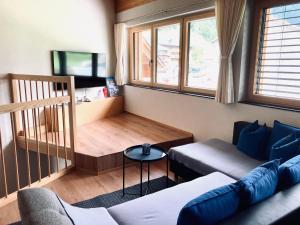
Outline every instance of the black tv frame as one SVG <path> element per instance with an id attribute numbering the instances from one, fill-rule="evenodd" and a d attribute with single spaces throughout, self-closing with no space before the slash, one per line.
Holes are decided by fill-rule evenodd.
<path id="1" fill-rule="evenodd" d="M 98 54 L 100 53 L 79 52 L 73 51 L 66 51 L 52 50 L 51 53 L 51 62 L 52 74 L 56 76 L 74 76 L 75 82 L 75 87 L 76 89 L 81 88 L 88 88 L 104 86 L 106 85 L 106 77 L 98 77 L 98 71 L 97 67 L 98 59 Z M 66 68 L 65 63 L 66 65 L 65 54 L 66 52 L 83 53 L 87 53 L 92 54 L 92 76 L 88 77 L 89 76 L 81 76 L 74 74 L 67 74 L 66 72 Z M 59 58 L 61 66 L 62 65 L 59 73 L 55 73 L 54 66 L 54 52 L 57 52 L 62 55 Z M 58 89 L 56 90 L 61 90 L 62 88 L 61 84 L 57 84 L 57 87 L 53 87 Z"/>

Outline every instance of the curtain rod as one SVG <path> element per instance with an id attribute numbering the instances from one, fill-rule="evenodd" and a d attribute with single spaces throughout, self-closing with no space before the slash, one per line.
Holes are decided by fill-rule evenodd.
<path id="1" fill-rule="evenodd" d="M 183 4 L 179 6 L 174 7 L 167 9 L 163 9 L 157 12 L 151 13 L 134 18 L 125 21 L 121 21 L 122 23 L 126 23 L 141 19 L 150 17 L 158 15 L 165 13 L 166 14 L 170 12 L 189 7 L 201 5 L 208 2 L 210 2 L 213 0 L 206 0 L 199 2 L 190 4 L 188 5 L 183 5 Z M 199 10 L 194 10 L 197 11 Z"/>

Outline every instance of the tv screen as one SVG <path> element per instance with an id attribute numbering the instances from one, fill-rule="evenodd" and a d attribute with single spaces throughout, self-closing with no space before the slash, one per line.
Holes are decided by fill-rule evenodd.
<path id="1" fill-rule="evenodd" d="M 92 76 L 92 54 L 90 53 L 68 52 L 67 51 L 65 56 L 66 58 L 66 74 L 70 75 L 85 76 Z"/>
<path id="2" fill-rule="evenodd" d="M 75 87 L 78 88 L 105 86 L 106 68 L 106 55 L 103 53 L 74 52 L 71 51 L 52 51 L 51 57 L 52 59 L 52 66 L 53 74 L 59 76 L 66 76 L 70 75 L 75 76 Z"/>

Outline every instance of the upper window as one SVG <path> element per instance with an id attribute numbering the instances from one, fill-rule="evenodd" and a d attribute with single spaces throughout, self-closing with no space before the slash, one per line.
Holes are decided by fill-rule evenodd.
<path id="1" fill-rule="evenodd" d="M 216 22 L 213 11 L 212 11 L 193 16 L 169 20 L 141 27 L 132 28 L 129 33 L 130 35 L 130 48 L 131 82 L 133 83 L 171 89 L 176 89 L 181 91 L 196 92 L 203 94 L 213 95 L 216 89 L 219 70 L 219 46 L 217 36 Z M 141 44 L 141 39 L 145 44 Z"/>
<path id="2" fill-rule="evenodd" d="M 185 81 L 185 87 L 190 88 L 197 88 L 215 91 L 217 87 L 219 68 L 219 46 L 216 27 L 216 18 L 210 13 L 194 18 L 194 17 L 186 19 L 186 34 L 187 38 L 186 49 L 186 54 L 187 58 L 186 62 Z"/>
<path id="3" fill-rule="evenodd" d="M 255 63 L 252 62 L 252 66 L 256 68 L 252 72 L 252 87 L 250 95 L 250 99 L 262 102 L 284 106 L 294 106 L 296 101 L 300 100 L 300 3 L 294 4 L 270 6 L 261 6 L 260 11 L 260 32 L 258 35 Z"/>
<path id="4" fill-rule="evenodd" d="M 151 55 L 152 45 L 152 41 L 151 29 L 145 29 L 143 30 L 139 30 L 132 33 L 133 50 L 132 55 L 133 53 L 133 80 L 143 82 L 149 83 L 151 82 L 152 66 L 151 68 L 152 59 Z"/>
<path id="5" fill-rule="evenodd" d="M 156 57 L 155 61 L 156 69 L 156 83 L 166 85 L 178 86 L 179 81 L 180 69 L 180 40 L 181 34 L 180 36 L 181 25 L 179 22 L 174 24 L 160 26 L 155 29 L 156 35 Z"/>

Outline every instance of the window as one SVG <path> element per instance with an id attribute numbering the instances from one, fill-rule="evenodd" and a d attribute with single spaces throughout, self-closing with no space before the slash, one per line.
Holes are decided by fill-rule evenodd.
<path id="1" fill-rule="evenodd" d="M 219 68 L 219 46 L 216 27 L 216 20 L 212 13 L 206 14 L 186 19 L 186 38 L 187 36 L 186 45 L 186 51 L 185 86 L 186 89 L 196 89 L 209 90 L 213 93 L 217 87 Z"/>
<path id="2" fill-rule="evenodd" d="M 156 57 L 155 61 L 156 69 L 156 83 L 165 85 L 178 86 L 180 73 L 180 53 L 181 23 L 177 23 L 158 27 L 155 29 L 157 42 L 156 47 Z"/>
<path id="3" fill-rule="evenodd" d="M 259 25 L 260 29 L 256 30 L 258 38 L 255 53 L 256 57 L 252 56 L 252 67 L 249 95 L 249 99 L 255 101 L 268 104 L 273 104 L 281 106 L 295 107 L 300 98 L 300 13 L 300 3 L 274 5 L 269 0 L 264 4 L 258 4 L 260 15 L 260 21 L 255 23 Z"/>
<path id="4" fill-rule="evenodd" d="M 219 68 L 219 46 L 217 36 L 216 22 L 213 10 L 193 16 L 174 19 L 152 24 L 145 27 L 138 27 L 130 29 L 130 47 L 131 83 L 145 85 L 162 88 L 175 89 L 179 91 L 194 92 L 210 95 L 214 95 L 217 84 Z M 146 40 L 147 45 L 141 44 L 141 40 Z"/>
<path id="5" fill-rule="evenodd" d="M 151 54 L 152 48 L 152 38 L 151 29 L 140 29 L 142 30 L 137 30 L 132 33 L 132 37 L 131 37 L 133 44 L 133 53 L 132 51 L 133 59 L 133 66 L 132 70 L 133 74 L 133 80 L 142 83 L 150 83 L 151 81 L 152 67 L 152 52 Z"/>

